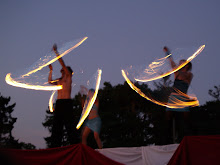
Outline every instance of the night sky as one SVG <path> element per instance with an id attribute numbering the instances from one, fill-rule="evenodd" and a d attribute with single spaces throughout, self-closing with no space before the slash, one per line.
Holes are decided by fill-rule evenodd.
<path id="1" fill-rule="evenodd" d="M 42 122 L 44 122 L 49 98 L 52 92 L 42 91 L 38 91 L 14 87 L 6 84 L 5 79 L 6 74 L 29 66 L 50 51 L 54 43 L 62 43 L 87 36 L 88 38 L 83 44 L 64 57 L 66 64 L 75 67 L 81 67 L 85 71 L 93 73 L 99 68 L 103 69 L 101 85 L 106 81 L 114 85 L 125 82 L 121 74 L 121 69 L 132 64 L 137 65 L 151 62 L 151 60 L 163 55 L 162 49 L 165 45 L 173 49 L 184 47 L 199 46 L 205 44 L 206 46 L 203 52 L 192 61 L 193 67 L 192 71 L 194 75 L 191 85 L 201 104 L 204 104 L 212 99 L 208 94 L 208 89 L 213 89 L 214 85 L 220 85 L 219 63 L 220 59 L 219 51 L 220 37 L 220 9 L 219 11 L 220 1 L 216 0 L 194 0 L 176 1 L 172 0 L 164 1 L 160 0 L 156 1 L 136 0 L 113 0 L 109 1 L 93 0 L 78 1 L 70 0 L 66 0 L 30 1 L 26 0 L 15 1 L 9 0 L 0 2 L 0 18 L 1 22 L 0 35 L 0 48 L 1 52 L 0 69 L 0 93 L 5 97 L 11 97 L 11 103 L 16 103 L 14 111 L 12 115 L 18 119 L 13 130 L 13 136 L 21 141 L 34 144 L 38 149 L 47 147 L 43 138 L 48 136 L 48 131 L 42 126 Z"/>

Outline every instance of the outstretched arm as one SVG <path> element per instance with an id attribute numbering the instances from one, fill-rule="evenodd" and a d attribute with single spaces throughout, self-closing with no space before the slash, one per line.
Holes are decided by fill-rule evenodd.
<path id="1" fill-rule="evenodd" d="M 62 57 L 59 57 L 60 56 L 59 52 L 57 50 L 57 46 L 55 43 L 53 46 L 53 51 L 55 52 L 56 56 L 60 58 L 59 59 L 58 60 L 64 70 L 65 74 L 67 75 L 71 75 L 71 74 L 67 68 L 62 58 Z"/>

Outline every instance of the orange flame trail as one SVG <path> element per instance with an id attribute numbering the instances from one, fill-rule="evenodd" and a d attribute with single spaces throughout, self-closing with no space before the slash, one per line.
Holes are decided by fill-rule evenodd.
<path id="1" fill-rule="evenodd" d="M 129 80 L 124 70 L 121 70 L 122 74 L 129 86 L 141 96 L 150 101 L 159 105 L 164 106 L 170 108 L 182 108 L 192 106 L 190 107 L 198 106 L 199 104 L 198 99 L 196 97 L 190 96 L 189 96 L 185 94 L 180 91 L 175 91 L 177 92 L 176 94 L 183 97 L 188 98 L 188 99 L 183 101 L 178 99 L 173 98 L 172 103 L 164 103 L 153 99 L 147 96 L 138 88 Z"/>
<path id="2" fill-rule="evenodd" d="M 5 78 L 6 83 L 13 86 L 18 87 L 29 89 L 40 90 L 58 90 L 62 89 L 62 86 L 60 85 L 47 86 L 41 85 L 37 85 L 22 83 L 17 81 L 11 77 L 11 73 L 8 73 Z M 88 37 L 84 37 L 76 44 L 72 47 L 66 50 L 61 54 L 57 57 L 55 57 L 51 60 L 45 64 L 44 64 L 33 70 L 25 74 L 20 76 L 21 77 L 29 76 L 34 73 L 40 70 L 45 67 L 54 62 L 68 53 L 83 43 Z"/>
<path id="3" fill-rule="evenodd" d="M 46 86 L 34 85 L 30 85 L 22 83 L 17 82 L 12 79 L 11 77 L 11 73 L 8 73 L 6 76 L 5 80 L 8 84 L 16 87 L 20 87 L 28 89 L 39 90 L 48 90 L 46 91 L 51 90 L 58 90 L 62 89 L 62 85 L 52 86 Z"/>
<path id="4" fill-rule="evenodd" d="M 36 71 L 40 70 L 46 66 L 47 66 L 52 63 L 54 62 L 68 53 L 83 43 L 88 37 L 84 37 L 82 40 L 75 45 L 69 49 L 65 51 L 57 57 L 51 60 L 45 64 L 36 69 L 31 71 L 26 74 L 22 75 L 22 77 L 27 76 L 28 76 L 33 73 L 38 72 Z"/>
<path id="5" fill-rule="evenodd" d="M 49 100 L 49 108 L 50 112 L 53 112 L 54 110 L 53 105 L 53 101 L 54 95 L 56 92 L 57 91 L 53 91 Z"/>
<path id="6" fill-rule="evenodd" d="M 170 54 L 165 57 L 160 59 L 157 59 L 159 60 L 153 62 L 149 65 L 149 69 L 146 68 L 144 72 L 150 75 L 154 75 L 152 74 L 157 73 L 157 68 L 161 66 L 165 63 L 165 60 L 170 56 L 172 55 Z"/>
<path id="7" fill-rule="evenodd" d="M 170 71 L 160 75 L 161 76 L 156 76 L 152 78 L 133 78 L 137 81 L 142 82 L 147 82 L 159 79 L 167 76 L 179 70 L 185 66 L 191 61 L 198 55 L 202 52 L 205 47 L 205 45 L 201 45 L 203 46 L 200 46 L 198 50 L 183 63 L 176 68 Z M 170 54 L 165 57 L 161 59 L 159 59 L 159 62 L 151 62 L 153 63 L 149 65 L 149 68 L 151 69 L 145 69 L 145 73 L 152 75 L 152 74 L 156 73 L 156 70 L 155 69 L 160 66 L 164 64 L 164 60 L 170 56 L 172 54 Z"/>
<path id="8" fill-rule="evenodd" d="M 89 102 L 88 105 L 85 110 L 82 111 L 85 111 L 81 118 L 76 127 L 78 129 L 80 128 L 84 121 L 87 117 L 88 116 L 95 101 L 97 97 L 98 92 L 100 84 L 102 71 L 101 69 L 98 69 L 98 76 L 96 81 L 96 85 L 95 92 L 92 98 Z"/>

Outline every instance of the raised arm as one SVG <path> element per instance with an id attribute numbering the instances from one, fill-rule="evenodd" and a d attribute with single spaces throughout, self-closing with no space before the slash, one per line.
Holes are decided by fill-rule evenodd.
<path id="1" fill-rule="evenodd" d="M 57 46 L 55 43 L 53 46 L 53 51 L 55 52 L 56 56 L 60 58 L 59 59 L 58 60 L 64 70 L 65 74 L 67 75 L 71 75 L 71 74 L 67 68 L 62 58 L 62 57 L 59 57 L 60 56 L 59 52 L 57 50 Z"/>
<path id="2" fill-rule="evenodd" d="M 57 85 L 57 82 L 52 80 L 52 76 L 53 68 L 51 64 L 50 63 L 49 68 L 50 69 L 48 79 L 48 83 L 53 85 Z"/>
<path id="3" fill-rule="evenodd" d="M 170 62 L 171 67 L 174 69 L 177 67 L 175 62 L 173 60 L 172 56 L 169 56 L 168 59 Z M 165 51 L 166 56 L 170 54 L 171 54 L 168 48 L 165 46 L 163 49 L 164 53 Z"/>

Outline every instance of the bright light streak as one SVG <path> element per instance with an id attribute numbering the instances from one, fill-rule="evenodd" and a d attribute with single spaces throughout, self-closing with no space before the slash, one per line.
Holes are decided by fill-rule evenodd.
<path id="1" fill-rule="evenodd" d="M 49 108 L 50 112 L 53 112 L 54 110 L 53 105 L 54 95 L 56 92 L 57 91 L 53 91 L 51 96 L 49 100 Z"/>
<path id="2" fill-rule="evenodd" d="M 46 91 L 51 90 L 58 90 L 62 89 L 62 85 L 52 86 L 46 86 L 34 85 L 30 85 L 22 83 L 20 83 L 16 81 L 11 78 L 11 73 L 8 73 L 5 78 L 6 83 L 8 83 L 8 84 L 13 86 L 18 87 L 29 89 L 38 90 L 48 90 Z"/>
<path id="3" fill-rule="evenodd" d="M 172 55 L 170 54 L 165 57 L 160 59 L 157 59 L 159 60 L 152 62 L 149 66 L 149 70 L 147 67 L 144 71 L 144 72 L 150 75 L 152 75 L 156 73 L 157 73 L 158 69 L 158 67 L 162 66 L 165 62 L 166 59 L 170 56 Z"/>
<path id="4" fill-rule="evenodd" d="M 34 70 L 31 71 L 26 74 L 22 75 L 22 77 L 27 76 L 28 76 L 33 73 L 38 72 L 36 71 L 40 70 L 45 67 L 54 62 L 68 53 L 83 43 L 88 37 L 84 37 L 82 40 L 75 45 L 69 49 L 65 51 L 57 57 L 51 60 L 45 64 L 41 66 L 40 66 Z"/>
<path id="5" fill-rule="evenodd" d="M 183 63 L 176 68 L 172 70 L 162 74 L 158 76 L 156 76 L 152 78 L 133 78 L 137 81 L 142 82 L 147 82 L 159 79 L 167 76 L 179 70 L 185 66 L 191 61 L 198 55 L 200 54 L 205 47 L 205 45 L 201 45 L 203 46 L 200 46 L 198 50 Z M 145 69 L 145 73 L 146 73 L 151 75 L 157 72 L 156 68 L 157 68 L 162 65 L 164 64 L 164 60 L 170 56 L 171 54 L 167 56 L 164 58 L 158 60 L 160 61 L 156 62 L 152 62 L 149 66 L 149 69 Z"/>
<path id="6" fill-rule="evenodd" d="M 199 106 L 199 102 L 196 96 L 191 95 L 191 96 L 184 93 L 177 89 L 173 89 L 176 91 L 172 93 L 171 94 L 169 98 L 169 102 L 167 103 L 167 107 L 172 108 L 177 108 L 192 107 Z M 183 100 L 180 99 L 183 98 Z"/>
<path id="7" fill-rule="evenodd" d="M 11 77 L 11 73 L 8 73 L 5 78 L 6 83 L 13 86 L 18 87 L 29 89 L 38 90 L 58 90 L 62 89 L 62 85 L 55 85 L 51 86 L 37 85 L 22 83 L 18 81 L 17 81 Z M 49 61 L 45 64 L 40 65 L 39 67 L 25 74 L 20 76 L 21 77 L 29 76 L 34 73 L 40 70 L 45 67 L 54 62 L 68 53 L 83 43 L 88 37 L 85 37 L 82 39 L 76 44 L 70 48 L 66 50 L 61 54 L 57 57 L 56 57 Z"/>
<path id="8" fill-rule="evenodd" d="M 100 84 L 102 71 L 101 69 L 98 69 L 98 74 L 96 82 L 96 86 L 94 95 L 93 96 L 89 102 L 87 107 L 86 108 L 84 113 L 81 118 L 76 127 L 78 129 L 80 128 L 84 121 L 87 117 L 88 116 L 95 101 L 97 97 L 98 92 Z"/>
<path id="9" fill-rule="evenodd" d="M 192 106 L 190 107 L 198 106 L 199 104 L 198 99 L 196 97 L 187 95 L 188 94 L 185 94 L 178 90 L 176 90 L 177 94 L 176 92 L 175 94 L 181 97 L 188 98 L 188 99 L 183 101 L 178 99 L 177 98 L 179 97 L 173 99 L 172 102 L 173 103 L 164 103 L 153 99 L 147 96 L 138 88 L 129 80 L 124 70 L 121 70 L 122 74 L 122 75 L 130 87 L 135 91 L 141 96 L 146 99 L 156 104 L 170 108 L 182 108 Z"/>

